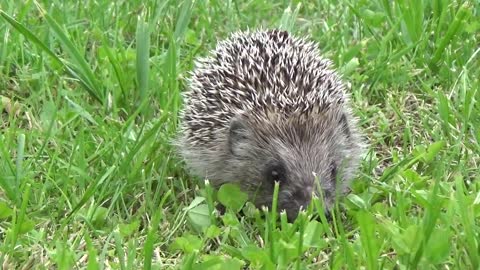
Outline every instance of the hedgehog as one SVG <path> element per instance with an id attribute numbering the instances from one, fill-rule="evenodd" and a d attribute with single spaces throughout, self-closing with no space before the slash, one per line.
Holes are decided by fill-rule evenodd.
<path id="1" fill-rule="evenodd" d="M 216 46 L 208 55 L 197 59 L 187 81 L 187 89 L 182 93 L 184 105 L 180 115 L 179 134 L 175 141 L 180 155 L 190 173 L 208 180 L 216 188 L 226 183 L 237 183 L 257 207 L 271 207 L 275 183 L 279 183 L 277 210 L 286 212 L 288 220 L 293 221 L 300 211 L 307 208 L 314 195 L 323 199 L 324 211 L 328 215 L 338 194 L 345 194 L 360 165 L 365 147 L 356 119 L 350 106 L 350 99 L 343 80 L 333 67 L 332 61 L 322 57 L 319 49 L 314 42 L 279 29 L 247 30 L 235 32 Z"/>

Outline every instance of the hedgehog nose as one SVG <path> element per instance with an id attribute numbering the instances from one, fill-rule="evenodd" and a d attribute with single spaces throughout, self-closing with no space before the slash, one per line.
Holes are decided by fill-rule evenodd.
<path id="1" fill-rule="evenodd" d="M 302 210 L 306 210 L 308 207 L 312 198 L 312 193 L 310 188 L 305 188 L 304 190 L 300 190 L 294 193 L 294 197 L 299 207 L 301 207 Z"/>
<path id="2" fill-rule="evenodd" d="M 308 207 L 311 201 L 311 196 L 312 198 L 311 194 L 306 194 L 303 200 L 301 205 L 303 210 L 306 210 Z"/>
<path id="3" fill-rule="evenodd" d="M 311 201 L 313 196 L 312 188 L 311 187 L 307 187 L 305 191 L 304 192 L 305 201 L 306 201 L 308 207 L 308 203 L 309 205 Z"/>

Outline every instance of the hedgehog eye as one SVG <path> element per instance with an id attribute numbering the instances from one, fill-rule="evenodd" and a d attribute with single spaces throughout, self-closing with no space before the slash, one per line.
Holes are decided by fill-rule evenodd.
<path id="1" fill-rule="evenodd" d="M 271 171 L 271 175 L 272 181 L 275 181 L 280 182 L 280 173 L 276 170 L 275 169 Z"/>
<path id="2" fill-rule="evenodd" d="M 272 166 L 268 166 L 266 172 L 265 171 L 265 176 L 268 182 L 274 185 L 275 182 L 279 182 L 280 183 L 285 182 L 285 171 L 282 165 L 274 165 Z"/>

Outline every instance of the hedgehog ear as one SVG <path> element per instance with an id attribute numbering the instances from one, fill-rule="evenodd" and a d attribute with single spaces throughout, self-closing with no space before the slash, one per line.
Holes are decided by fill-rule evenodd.
<path id="1" fill-rule="evenodd" d="M 230 152 L 234 155 L 239 156 L 245 155 L 248 148 L 249 140 L 251 133 L 249 129 L 247 121 L 243 117 L 239 116 L 234 116 L 230 123 L 228 140 L 228 144 Z"/>

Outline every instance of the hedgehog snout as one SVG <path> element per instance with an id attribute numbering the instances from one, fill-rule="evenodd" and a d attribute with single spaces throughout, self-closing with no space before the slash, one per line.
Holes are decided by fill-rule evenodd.
<path id="1" fill-rule="evenodd" d="M 312 187 L 301 187 L 293 192 L 288 196 L 280 200 L 280 204 L 279 211 L 285 211 L 287 215 L 288 222 L 293 222 L 300 212 L 301 211 L 305 211 L 308 207 L 311 201 L 312 197 Z"/>
<path id="2" fill-rule="evenodd" d="M 304 187 L 303 189 L 299 189 L 295 191 L 292 195 L 293 198 L 297 205 L 303 209 L 305 211 L 308 206 L 312 198 L 312 188 L 310 187 Z"/>

